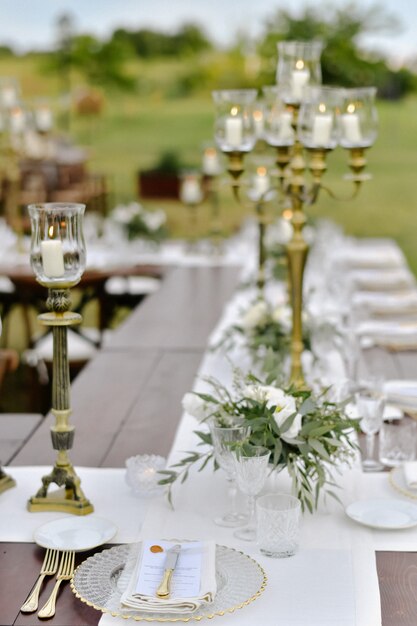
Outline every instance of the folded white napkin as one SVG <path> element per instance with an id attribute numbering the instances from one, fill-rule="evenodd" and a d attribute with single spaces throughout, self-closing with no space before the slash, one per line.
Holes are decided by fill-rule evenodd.
<path id="1" fill-rule="evenodd" d="M 406 268 L 390 269 L 381 268 L 379 269 L 373 269 L 351 270 L 348 274 L 347 278 L 354 284 L 355 288 L 359 290 L 378 291 L 396 291 L 411 287 L 415 284 L 415 280 L 410 271 Z"/>
<path id="2" fill-rule="evenodd" d="M 411 325 L 397 323 L 393 322 L 384 324 L 372 326 L 372 322 L 367 322 L 357 327 L 356 332 L 363 337 L 371 339 L 373 344 L 383 347 L 401 350 L 402 349 L 416 349 L 417 345 L 417 324 Z"/>
<path id="3" fill-rule="evenodd" d="M 403 463 L 403 469 L 405 481 L 408 488 L 413 489 L 417 489 L 417 461 L 409 461 Z"/>
<path id="4" fill-rule="evenodd" d="M 171 583 L 171 596 L 166 599 L 156 597 L 156 591 L 163 577 L 167 551 L 179 542 L 175 542 L 156 540 L 146 540 L 142 543 L 135 566 L 126 589 L 121 598 L 121 605 L 142 612 L 160 612 L 184 614 L 197 610 L 202 604 L 213 602 L 216 592 L 215 557 L 215 544 L 211 541 L 193 541 L 180 543 L 181 549 Z M 163 551 L 151 551 L 152 546 L 159 546 Z"/>
<path id="5" fill-rule="evenodd" d="M 412 409 L 417 409 L 417 381 L 413 380 L 392 380 L 384 382 L 383 389 L 388 400 L 394 404 Z"/>

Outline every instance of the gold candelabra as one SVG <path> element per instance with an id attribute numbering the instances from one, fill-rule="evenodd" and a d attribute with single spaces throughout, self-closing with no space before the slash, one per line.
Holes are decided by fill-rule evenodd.
<path id="1" fill-rule="evenodd" d="M 51 428 L 52 447 L 57 451 L 56 460 L 51 472 L 42 477 L 42 486 L 34 496 L 29 499 L 27 507 L 29 511 L 62 511 L 78 515 L 86 515 L 95 510 L 82 491 L 79 479 L 67 453 L 73 446 L 75 428 L 68 422 L 71 414 L 70 393 L 70 379 L 67 330 L 70 326 L 80 324 L 82 319 L 79 314 L 70 311 L 70 288 L 78 283 L 85 268 L 85 251 L 82 233 L 82 217 L 85 207 L 81 205 L 58 203 L 47 203 L 29 206 L 32 230 L 31 263 L 39 282 L 49 289 L 46 304 L 48 312 L 38 316 L 40 323 L 52 329 L 53 339 L 52 404 L 51 411 L 55 418 L 55 423 Z M 48 494 L 49 486 L 55 484 L 59 489 Z"/>
<path id="2" fill-rule="evenodd" d="M 274 189 L 278 194 L 280 211 L 291 208 L 292 236 L 286 247 L 288 261 L 290 300 L 292 311 L 291 360 L 290 382 L 299 388 L 305 385 L 302 365 L 303 341 L 302 313 L 303 309 L 303 281 L 308 252 L 308 245 L 302 232 L 307 219 L 304 208 L 317 202 L 320 192 L 324 190 L 337 200 L 336 194 L 322 182 L 327 168 L 327 155 L 339 144 L 349 152 L 348 165 L 351 171 L 346 178 L 353 183 L 352 199 L 358 194 L 361 184 L 371 177 L 363 171 L 366 165 L 365 150 L 371 146 L 376 136 L 376 113 L 374 105 L 375 88 L 349 89 L 335 89 L 320 86 L 319 46 L 302 42 L 283 42 L 289 46 L 287 51 L 279 44 L 284 59 L 278 65 L 277 77 L 282 79 L 282 85 L 264 88 L 265 104 L 264 110 L 265 124 L 264 139 L 268 145 L 275 148 L 275 161 L 278 182 L 260 195 L 256 206 L 259 225 L 259 266 L 258 285 L 263 286 L 265 255 L 263 240 L 266 224 L 263 206 L 268 201 L 268 193 Z M 239 200 L 244 170 L 244 158 L 252 149 L 256 140 L 253 124 L 254 103 L 257 96 L 256 90 L 230 90 L 213 92 L 217 110 L 215 129 L 217 142 L 228 160 L 228 170 L 234 195 Z M 307 171 L 312 181 L 307 181 Z"/>

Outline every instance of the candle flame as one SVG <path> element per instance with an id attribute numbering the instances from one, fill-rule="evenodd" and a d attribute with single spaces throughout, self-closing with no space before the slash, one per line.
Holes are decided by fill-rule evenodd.
<path id="1" fill-rule="evenodd" d="M 208 156 L 213 156 L 213 158 L 216 154 L 216 149 L 214 148 L 208 148 L 205 150 L 205 154 Z"/>
<path id="2" fill-rule="evenodd" d="M 267 169 L 265 167 L 261 166 L 259 167 L 258 167 L 256 171 L 258 176 L 265 177 L 267 173 Z"/>
<path id="3" fill-rule="evenodd" d="M 347 112 L 351 114 L 355 112 L 355 105 L 352 103 L 350 103 L 347 107 Z"/>
<path id="4" fill-rule="evenodd" d="M 233 106 L 231 110 L 231 115 L 233 116 L 237 116 L 238 112 L 238 107 L 234 106 Z"/>
<path id="5" fill-rule="evenodd" d="M 54 236 L 54 229 L 52 225 L 51 225 L 48 230 L 48 235 L 51 240 Z"/>
<path id="6" fill-rule="evenodd" d="M 305 65 L 303 60 L 302 59 L 298 59 L 295 65 L 295 66 L 297 70 L 303 70 Z"/>
<path id="7" fill-rule="evenodd" d="M 255 110 L 253 114 L 255 121 L 261 121 L 263 118 L 263 112 L 260 110 Z"/>
<path id="8" fill-rule="evenodd" d="M 318 107 L 320 113 L 325 113 L 326 111 L 326 105 L 324 103 L 320 103 Z"/>
<path id="9" fill-rule="evenodd" d="M 288 221 L 292 219 L 293 211 L 290 209 L 286 209 L 282 212 L 282 216 L 285 220 L 289 220 Z"/>

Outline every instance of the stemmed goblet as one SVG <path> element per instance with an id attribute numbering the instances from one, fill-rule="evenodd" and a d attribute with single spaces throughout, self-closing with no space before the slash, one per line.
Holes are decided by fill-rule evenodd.
<path id="1" fill-rule="evenodd" d="M 268 471 L 268 464 L 271 452 L 267 448 L 260 446 L 246 446 L 245 448 L 237 450 L 234 457 L 237 484 L 241 492 L 245 494 L 248 498 L 248 513 L 249 517 L 247 526 L 234 532 L 234 536 L 245 541 L 255 541 L 256 537 L 255 506 L 255 496 L 259 494 L 265 483 Z"/>
<path id="2" fill-rule="evenodd" d="M 374 458 L 375 434 L 379 432 L 383 421 L 383 416 L 385 405 L 385 398 L 382 393 L 380 385 L 375 382 L 371 382 L 359 384 L 359 388 L 356 394 L 356 403 L 359 415 L 361 429 L 366 435 L 366 450 L 365 457 L 362 462 L 364 472 L 379 471 L 383 469 L 383 465 Z"/>
<path id="3" fill-rule="evenodd" d="M 250 433 L 250 427 L 245 424 L 243 420 L 238 421 L 229 427 L 222 427 L 215 419 L 210 422 L 210 428 L 215 458 L 220 468 L 224 470 L 229 485 L 228 496 L 230 507 L 229 512 L 220 517 L 216 517 L 214 521 L 218 525 L 228 527 L 235 527 L 243 525 L 247 520 L 247 516 L 237 511 L 236 504 L 237 487 L 236 486 L 236 469 L 234 461 L 234 453 L 233 449 L 234 445 L 244 442 L 248 437 Z"/>

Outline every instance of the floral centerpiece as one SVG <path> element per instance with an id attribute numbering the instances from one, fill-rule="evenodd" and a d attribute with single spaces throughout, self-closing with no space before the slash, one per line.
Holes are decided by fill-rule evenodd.
<path id="1" fill-rule="evenodd" d="M 353 461 L 357 447 L 356 438 L 352 435 L 359 430 L 358 421 L 347 416 L 342 405 L 327 400 L 325 393 L 316 398 L 310 390 L 284 389 L 263 383 L 250 374 L 244 377 L 238 375 L 231 391 L 213 378 L 205 379 L 213 393 L 187 393 L 183 400 L 184 410 L 203 423 L 214 419 L 217 425 L 229 427 L 237 420 L 243 420 L 250 427 L 249 444 L 264 446 L 270 450 L 272 467 L 276 472 L 286 469 L 292 480 L 293 491 L 300 500 L 303 508 L 311 512 L 316 508 L 321 491 L 337 499 L 334 475 L 337 469 Z M 195 430 L 199 440 L 198 449 L 188 452 L 184 458 L 170 468 L 160 473 L 164 475 L 160 483 L 168 486 L 168 497 L 172 502 L 172 486 L 179 479 L 182 483 L 187 477 L 191 466 L 196 465 L 201 472 L 212 459 L 216 468 L 210 432 L 206 429 Z"/>
<path id="2" fill-rule="evenodd" d="M 228 327 L 219 341 L 212 349 L 216 350 L 221 349 L 227 352 L 238 344 L 248 351 L 251 357 L 253 364 L 260 367 L 262 374 L 274 372 L 275 379 L 283 375 L 286 358 L 289 354 L 291 345 L 292 314 L 289 306 L 283 305 L 274 307 L 263 298 L 258 298 L 242 311 L 237 321 Z M 304 318 L 304 345 L 306 350 L 310 350 L 310 335 L 309 320 Z"/>
<path id="3" fill-rule="evenodd" d="M 113 210 L 111 216 L 112 220 L 122 226 L 129 240 L 141 238 L 156 242 L 159 242 L 168 236 L 168 232 L 166 226 L 166 215 L 163 210 L 147 211 L 138 202 L 133 202 L 126 205 L 120 205 Z"/>

